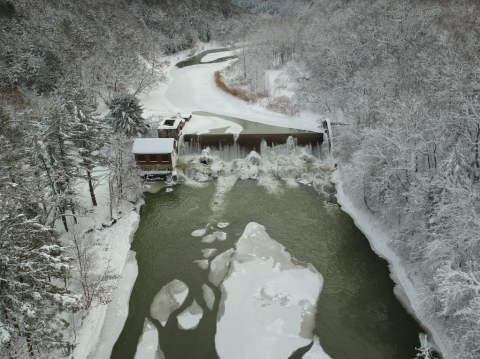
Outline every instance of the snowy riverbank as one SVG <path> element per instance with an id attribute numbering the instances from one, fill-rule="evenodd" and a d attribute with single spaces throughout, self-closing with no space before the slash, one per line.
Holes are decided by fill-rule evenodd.
<path id="1" fill-rule="evenodd" d="M 356 225 L 368 239 L 372 248 L 378 256 L 385 259 L 389 263 L 389 267 L 392 279 L 396 285 L 395 290 L 395 294 L 404 306 L 420 323 L 430 334 L 434 344 L 441 353 L 448 354 L 447 348 L 443 343 L 442 337 L 446 334 L 439 330 L 439 325 L 428 317 L 422 308 L 422 303 L 424 299 L 421 294 L 425 285 L 421 279 L 415 276 L 412 270 L 408 270 L 403 264 L 401 259 L 390 246 L 391 239 L 387 229 L 369 213 L 364 210 L 355 207 L 344 191 L 343 183 L 341 179 L 341 174 L 337 169 L 332 176 L 332 180 L 336 185 L 337 192 L 336 197 L 343 211 L 350 215 Z"/>

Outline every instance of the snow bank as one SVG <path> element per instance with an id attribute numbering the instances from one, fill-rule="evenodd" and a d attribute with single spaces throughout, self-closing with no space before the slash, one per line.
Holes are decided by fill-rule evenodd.
<path id="1" fill-rule="evenodd" d="M 203 310 L 197 303 L 195 299 L 194 299 L 192 304 L 181 313 L 177 317 L 178 325 L 180 329 L 187 330 L 191 330 L 195 329 L 198 325 L 203 316 Z"/>
<path id="2" fill-rule="evenodd" d="M 151 317 L 159 321 L 163 327 L 165 326 L 171 313 L 182 306 L 188 294 L 188 286 L 182 281 L 176 279 L 165 285 L 157 294 L 154 298 L 150 307 L 150 313 Z"/>
<path id="3" fill-rule="evenodd" d="M 302 266 L 293 264 L 284 247 L 269 237 L 264 227 L 256 223 L 249 223 L 236 245 L 236 250 L 233 256 L 230 270 L 221 287 L 222 295 L 215 341 L 218 354 L 223 359 L 250 359 L 287 358 L 298 349 L 311 343 L 313 337 L 312 333 L 315 323 L 316 306 L 323 284 L 323 277 L 312 265 Z"/>
<path id="4" fill-rule="evenodd" d="M 401 259 L 392 249 L 388 244 L 391 240 L 388 231 L 381 223 L 368 213 L 355 207 L 351 200 L 346 195 L 343 188 L 343 183 L 341 180 L 340 172 L 338 170 L 333 173 L 332 180 L 336 183 L 337 191 L 336 197 L 344 212 L 348 213 L 352 218 L 357 226 L 368 239 L 372 248 L 377 254 L 388 262 L 392 278 L 396 285 L 395 290 L 396 295 L 410 313 L 416 317 L 427 328 L 439 350 L 443 353 L 448 353 L 446 346 L 442 342 L 442 337 L 429 317 L 428 319 L 422 309 L 422 304 L 423 298 L 420 294 L 425 286 L 419 278 L 415 278 L 411 276 L 403 265 Z"/>
<path id="5" fill-rule="evenodd" d="M 143 332 L 141 336 L 138 344 L 136 353 L 134 359 L 165 359 L 164 355 L 159 346 L 159 342 L 158 331 L 154 324 L 147 318 L 146 318 L 144 322 Z M 104 358 L 110 358 L 109 357 L 102 357 Z"/>
<path id="6" fill-rule="evenodd" d="M 126 263 L 121 276 L 117 283 L 117 287 L 112 295 L 113 300 L 107 307 L 104 323 L 95 349 L 89 356 L 91 358 L 109 358 L 114 345 L 121 333 L 125 324 L 128 314 L 129 302 L 132 289 L 138 274 L 138 265 L 135 256 L 135 252 L 130 251 L 128 255 Z"/>

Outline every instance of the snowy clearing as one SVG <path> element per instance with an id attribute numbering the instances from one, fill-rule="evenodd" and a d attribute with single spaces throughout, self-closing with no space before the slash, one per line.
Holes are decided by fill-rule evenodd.
<path id="1" fill-rule="evenodd" d="M 222 293 L 221 304 L 223 315 L 219 317 L 215 339 L 218 354 L 223 359 L 250 359 L 287 358 L 298 349 L 311 343 L 313 339 L 312 331 L 315 325 L 316 306 L 323 284 L 323 276 L 310 265 L 306 267 L 293 264 L 290 256 L 283 246 L 269 237 L 263 226 L 252 222 L 247 225 L 243 234 L 236 244 L 236 250 L 233 256 L 230 270 L 221 287 Z"/>

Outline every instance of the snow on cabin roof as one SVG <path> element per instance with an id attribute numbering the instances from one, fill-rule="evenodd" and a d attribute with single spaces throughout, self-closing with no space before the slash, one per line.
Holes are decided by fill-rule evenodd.
<path id="1" fill-rule="evenodd" d="M 177 129 L 180 124 L 181 123 L 186 121 L 182 118 L 173 116 L 162 120 L 159 124 L 157 129 L 167 129 L 165 130 L 172 129 Z"/>
<path id="2" fill-rule="evenodd" d="M 132 153 L 137 154 L 164 154 L 173 152 L 175 139 L 171 138 L 141 138 L 139 139 L 135 139 L 133 144 Z"/>

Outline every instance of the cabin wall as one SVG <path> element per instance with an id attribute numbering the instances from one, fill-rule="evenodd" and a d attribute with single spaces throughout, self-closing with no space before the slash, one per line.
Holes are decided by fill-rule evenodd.
<path id="1" fill-rule="evenodd" d="M 135 154 L 135 159 L 137 166 L 141 169 L 145 171 L 166 170 L 173 170 L 173 161 L 172 152 L 167 154 L 145 154 L 143 155 Z M 157 155 L 157 161 L 152 160 L 153 155 Z M 162 155 L 167 156 L 168 160 L 162 160 Z M 145 161 L 141 161 L 142 157 L 140 156 L 145 156 Z"/>

